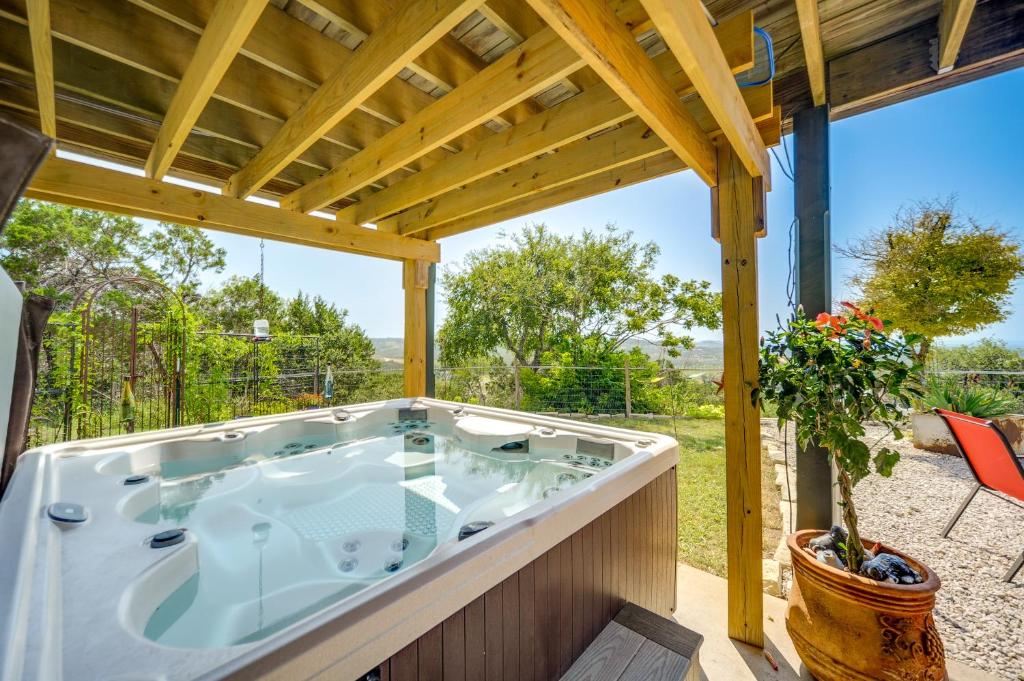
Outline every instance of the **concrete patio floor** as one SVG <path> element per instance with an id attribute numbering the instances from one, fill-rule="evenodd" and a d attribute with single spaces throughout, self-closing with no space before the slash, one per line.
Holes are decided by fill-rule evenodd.
<path id="1" fill-rule="evenodd" d="M 783 599 L 764 595 L 765 633 L 765 650 L 770 652 L 778 664 L 778 671 L 774 670 L 760 649 L 732 640 L 726 635 L 727 597 L 727 585 L 724 579 L 681 564 L 678 569 L 677 608 L 674 618 L 681 624 L 703 635 L 705 640 L 700 652 L 701 679 L 707 681 L 788 680 L 813 678 L 801 662 L 786 631 L 785 621 L 786 603 Z M 950 681 L 1000 681 L 997 677 L 950 660 L 946 660 Z"/>

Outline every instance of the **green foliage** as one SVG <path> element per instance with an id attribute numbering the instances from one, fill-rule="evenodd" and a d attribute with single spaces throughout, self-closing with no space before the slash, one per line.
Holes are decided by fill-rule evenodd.
<path id="1" fill-rule="evenodd" d="M 25 281 L 29 290 L 55 298 L 65 308 L 78 298 L 88 286 L 96 282 L 137 273 L 144 260 L 140 247 L 143 241 L 141 225 L 131 218 L 97 211 L 84 210 L 61 205 L 25 200 L 17 205 L 0 239 L 0 263 L 13 279 Z"/>
<path id="2" fill-rule="evenodd" d="M 139 276 L 161 281 L 171 289 L 189 296 L 194 295 L 201 272 L 223 270 L 225 250 L 215 246 L 203 232 L 192 227 L 160 223 L 157 229 L 147 232 L 133 218 L 103 212 L 23 199 L 17 206 L 0 240 L 0 263 L 13 279 L 25 281 L 31 291 L 56 298 L 61 309 L 69 309 L 79 302 L 90 287 L 126 276 Z"/>
<path id="3" fill-rule="evenodd" d="M 209 271 L 220 272 L 224 270 L 226 250 L 215 246 L 201 230 L 193 227 L 161 222 L 159 229 L 147 235 L 142 242 L 143 251 L 155 274 L 164 284 L 190 298 L 194 297 L 201 273 Z"/>
<path id="4" fill-rule="evenodd" d="M 659 251 L 653 243 L 634 243 L 631 232 L 619 232 L 610 226 L 602 232 L 585 231 L 579 236 L 559 237 L 540 224 L 513 235 L 507 243 L 468 254 L 462 269 L 445 271 L 442 279 L 449 312 L 438 335 L 442 362 L 452 365 L 499 352 L 510 353 L 516 365 L 533 366 L 542 364 L 546 355 L 570 356 L 575 365 L 583 364 L 583 357 L 609 359 L 631 340 L 653 334 L 671 351 L 692 345 L 692 339 L 682 333 L 695 327 L 716 328 L 720 325 L 721 294 L 711 292 L 709 282 L 683 281 L 671 274 L 656 278 L 651 274 Z"/>
<path id="5" fill-rule="evenodd" d="M 793 422 L 798 443 L 802 448 L 813 443 L 826 449 L 837 468 L 846 524 L 850 535 L 849 568 L 858 572 L 863 555 L 852 496 L 852 488 L 874 468 L 880 475 L 889 476 L 899 459 L 898 451 L 877 442 L 871 447 L 863 442 L 865 421 L 876 421 L 897 439 L 902 439 L 901 427 L 913 400 L 922 396 L 918 385 L 921 366 L 913 361 L 914 351 L 911 345 L 921 340 L 912 334 L 901 337 L 889 334 L 879 320 L 846 303 L 851 312 L 850 318 L 822 313 L 815 321 L 808 320 L 801 311 L 783 328 L 768 335 L 762 343 L 758 399 L 776 408 L 779 428 Z"/>
<path id="6" fill-rule="evenodd" d="M 931 351 L 929 367 L 934 369 L 945 370 L 1001 372 L 1024 372 L 1024 354 L 1017 350 L 1008 347 L 1004 341 L 987 337 L 972 345 L 952 347 L 936 347 Z"/>
<path id="7" fill-rule="evenodd" d="M 49 442 L 63 437 L 92 436 L 118 431 L 124 379 L 129 373 L 127 345 L 123 342 L 133 307 L 139 310 L 138 338 L 148 339 L 137 347 L 145 374 L 137 382 L 135 396 L 138 406 L 130 427 L 158 427 L 171 423 L 172 387 L 180 341 L 168 334 L 185 334 L 183 423 L 226 420 L 244 414 L 285 411 L 317 403 L 312 395 L 314 371 L 322 378 L 329 366 L 334 371 L 334 403 L 371 400 L 401 395 L 401 373 L 380 374 L 372 343 L 361 328 L 347 320 L 347 312 L 319 297 L 302 294 L 287 300 L 254 277 L 233 277 L 208 292 L 201 292 L 202 276 L 225 268 L 225 253 L 197 228 L 163 223 L 150 230 L 128 217 L 34 201 L 19 202 L 0 240 L 0 263 L 14 279 L 25 280 L 30 291 L 57 298 L 58 304 L 42 346 L 38 397 L 33 410 L 37 442 Z M 93 300 L 91 325 L 102 331 L 103 341 L 93 340 L 87 386 L 80 383 L 83 340 L 80 312 L 98 284 L 112 284 Z M 256 349 L 248 336 L 255 318 L 269 319 L 274 340 Z M 210 331 L 246 334 L 234 337 Z M 187 304 L 183 313 L 178 296 Z"/>
<path id="8" fill-rule="evenodd" d="M 1020 245 L 1006 233 L 992 226 L 985 227 L 972 218 L 958 215 L 955 211 L 954 200 L 925 202 L 898 214 L 891 225 L 840 252 L 863 263 L 863 270 L 852 278 L 852 283 L 860 289 L 864 306 L 884 310 L 894 328 L 907 333 L 919 334 L 925 338 L 920 350 L 923 361 L 933 338 L 964 334 L 1005 319 L 1014 281 L 1024 273 L 1024 260 Z"/>
<path id="9" fill-rule="evenodd" d="M 198 302 L 197 307 L 201 316 L 208 321 L 211 327 L 227 332 L 248 334 L 252 332 L 253 321 L 257 319 L 267 319 L 270 323 L 271 334 L 279 330 L 284 317 L 285 302 L 280 295 L 262 285 L 257 275 L 247 277 L 235 275 L 229 278 L 219 286 L 207 292 Z"/>
<path id="10" fill-rule="evenodd" d="M 694 404 L 686 409 L 685 415 L 691 418 L 702 419 L 724 419 L 724 405 L 714 404 Z"/>
<path id="11" fill-rule="evenodd" d="M 986 418 L 1004 415 L 1015 411 L 1018 405 L 1016 397 L 1010 393 L 953 377 L 931 376 L 926 382 L 922 403 L 925 409 L 939 408 L 981 418 Z"/>

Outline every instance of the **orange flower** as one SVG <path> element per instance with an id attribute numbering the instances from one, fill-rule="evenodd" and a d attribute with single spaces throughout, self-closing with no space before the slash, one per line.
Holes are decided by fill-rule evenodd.
<path id="1" fill-rule="evenodd" d="M 878 331 L 883 331 L 884 326 L 881 320 L 877 317 L 872 316 L 865 313 L 857 306 L 847 301 L 843 301 L 841 304 L 851 310 L 856 318 L 868 323 Z"/>
<path id="2" fill-rule="evenodd" d="M 820 330 L 827 331 L 830 335 L 846 333 L 842 326 L 848 323 L 848 318 L 840 315 L 833 315 L 823 312 L 816 317 L 815 323 Z"/>

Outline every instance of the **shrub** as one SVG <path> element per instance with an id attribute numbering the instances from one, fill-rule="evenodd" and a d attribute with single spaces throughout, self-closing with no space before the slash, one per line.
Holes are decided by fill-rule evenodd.
<path id="1" fill-rule="evenodd" d="M 779 428 L 793 420 L 798 446 L 805 447 L 812 443 L 823 447 L 836 467 L 844 521 L 848 529 L 847 566 L 852 573 L 859 572 L 864 556 L 852 493 L 854 486 L 874 469 L 883 476 L 890 476 L 900 453 L 877 439 L 870 447 L 864 440 L 864 421 L 876 421 L 897 440 L 902 438 L 900 427 L 913 400 L 922 398 L 917 384 L 921 365 L 912 361 L 915 354 L 913 344 L 921 342 L 922 338 L 909 333 L 902 337 L 889 332 L 881 320 L 849 303 L 842 303 L 850 311 L 848 316 L 821 313 L 814 322 L 806 318 L 801 309 L 786 325 L 763 340 L 760 356 L 760 388 L 755 397 L 776 407 Z"/>
<path id="2" fill-rule="evenodd" d="M 686 411 L 686 416 L 698 419 L 724 419 L 724 406 L 719 404 L 700 404 L 688 407 Z"/>

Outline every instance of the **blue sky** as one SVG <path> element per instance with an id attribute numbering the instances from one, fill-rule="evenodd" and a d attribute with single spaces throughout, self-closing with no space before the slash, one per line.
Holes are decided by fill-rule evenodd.
<path id="1" fill-rule="evenodd" d="M 1024 70 L 1020 69 L 832 124 L 832 243 L 843 244 L 872 228 L 884 226 L 900 205 L 956 193 L 962 210 L 986 224 L 997 224 L 1024 239 L 1024 193 L 1019 174 L 1024 151 Z M 532 222 L 543 222 L 558 232 L 569 233 L 613 223 L 661 246 L 658 270 L 721 285 L 716 243 L 710 237 L 708 188 L 691 172 L 684 172 L 441 241 L 444 265 L 458 263 L 468 251 L 494 243 L 501 231 L 512 231 Z M 349 310 L 351 318 L 374 337 L 402 335 L 403 323 L 399 263 L 267 241 L 265 250 L 267 285 L 290 296 L 299 290 L 321 295 Z M 761 327 L 773 328 L 776 314 L 785 314 L 787 231 L 793 216 L 792 184 L 776 166 L 769 201 L 769 234 L 759 245 Z M 210 284 L 232 274 L 251 275 L 259 270 L 259 247 L 256 239 L 211 232 L 211 237 L 228 251 L 227 268 L 222 275 L 206 277 Z M 1024 345 L 1024 285 L 1022 281 L 1014 292 L 1012 317 L 971 337 L 993 336 Z M 846 296 L 849 264 L 837 256 L 833 262 L 833 292 L 838 299 Z M 696 332 L 698 339 L 717 338 L 716 332 Z M 438 300 L 438 324 L 443 317 L 443 297 Z M 792 151 L 792 138 L 784 139 Z"/>

